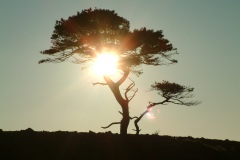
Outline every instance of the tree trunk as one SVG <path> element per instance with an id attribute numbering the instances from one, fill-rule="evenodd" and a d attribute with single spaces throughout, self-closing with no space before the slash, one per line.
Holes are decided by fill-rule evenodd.
<path id="1" fill-rule="evenodd" d="M 120 134 L 122 135 L 126 135 L 127 133 L 127 131 L 129 123 L 130 120 L 129 115 L 128 103 L 125 104 L 127 105 L 122 106 L 121 104 L 122 109 L 123 113 L 122 111 L 123 114 L 122 115 L 123 117 L 121 121 L 120 128 Z"/>
<path id="2" fill-rule="evenodd" d="M 104 78 L 111 90 L 118 103 L 119 103 L 122 109 L 122 115 L 123 117 L 120 124 L 120 134 L 122 135 L 126 135 L 127 133 L 127 131 L 130 119 L 129 116 L 129 112 L 128 101 L 123 98 L 120 92 L 119 87 L 120 84 L 118 83 L 114 83 L 108 76 L 104 76 Z"/>
<path id="3" fill-rule="evenodd" d="M 139 128 L 138 123 L 142 118 L 145 114 L 149 112 L 148 108 L 147 110 L 140 115 L 141 116 L 137 118 L 134 122 L 136 130 L 134 131 L 136 131 L 136 135 L 139 135 L 139 133 L 141 130 Z"/>

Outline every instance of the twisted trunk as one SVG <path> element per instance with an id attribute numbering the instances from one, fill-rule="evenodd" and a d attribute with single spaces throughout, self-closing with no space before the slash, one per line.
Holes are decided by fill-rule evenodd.
<path id="1" fill-rule="evenodd" d="M 117 82 L 115 83 L 108 77 L 110 76 L 104 76 L 104 78 L 115 97 L 117 101 L 120 105 L 122 109 L 122 115 L 123 117 L 120 124 L 120 134 L 122 135 L 126 135 L 130 119 L 129 117 L 129 113 L 128 100 L 125 100 L 122 96 L 120 92 L 119 87 L 125 80 L 127 77 L 129 73 L 127 70 L 123 75 L 121 79 Z"/>
<path id="2" fill-rule="evenodd" d="M 122 115 L 123 117 L 120 124 L 120 133 L 121 135 L 125 135 L 127 134 L 127 130 L 129 123 L 130 119 L 129 116 L 129 112 L 128 101 L 122 98 L 121 94 L 120 93 L 119 87 L 116 85 L 111 85 L 109 86 L 116 99 L 120 105 L 122 109 Z"/>
<path id="3" fill-rule="evenodd" d="M 139 117 L 138 116 L 134 122 L 136 130 L 134 131 L 136 131 L 136 135 L 139 135 L 139 133 L 141 130 L 138 125 L 138 123 L 142 118 L 142 117 L 150 111 L 153 106 L 161 104 L 165 104 L 164 103 L 169 101 L 169 98 L 167 98 L 163 101 L 158 103 L 152 103 L 148 106 L 146 111 L 144 111 Z"/>
<path id="4" fill-rule="evenodd" d="M 141 116 L 137 118 L 134 122 L 136 130 L 134 131 L 136 131 L 136 135 L 139 135 L 139 131 L 140 133 L 141 129 L 139 129 L 138 123 L 142 118 L 145 114 L 149 112 L 148 108 L 147 110 L 140 115 Z"/>
<path id="5" fill-rule="evenodd" d="M 128 104 L 126 104 L 122 106 L 121 105 L 122 109 L 123 112 L 122 113 L 123 117 L 121 121 L 120 128 L 120 134 L 122 135 L 126 135 L 127 133 L 127 131 L 130 119 L 129 117 L 129 113 Z"/>

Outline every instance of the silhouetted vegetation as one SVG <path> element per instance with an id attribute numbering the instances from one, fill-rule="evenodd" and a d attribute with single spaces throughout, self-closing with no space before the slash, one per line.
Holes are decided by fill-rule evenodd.
<path id="1" fill-rule="evenodd" d="M 98 159 L 131 160 L 136 159 L 141 160 L 152 159 L 150 160 L 159 159 L 189 159 L 200 160 L 213 159 L 224 160 L 228 159 L 235 160 L 240 159 L 240 142 L 225 140 L 213 140 L 201 138 L 185 137 L 177 137 L 153 135 L 126 135 L 112 134 L 111 132 L 103 133 L 95 133 L 91 131 L 89 133 L 67 132 L 62 131 L 52 132 L 45 132 L 47 131 L 38 132 L 27 130 L 21 131 L 7 131 L 0 132 L 0 151 L 1 159 L 22 159 L 47 160 L 64 159 L 68 160 L 73 159 L 87 159 L 85 160 Z"/>
<path id="2" fill-rule="evenodd" d="M 150 111 L 152 107 L 156 106 L 157 105 L 165 105 L 171 103 L 179 105 L 192 106 L 197 105 L 201 102 L 194 100 L 188 100 L 189 98 L 193 98 L 194 96 L 192 93 L 194 89 L 194 88 L 183 86 L 175 83 L 171 83 L 167 81 L 162 81 L 164 82 L 155 82 L 152 86 L 151 84 L 152 90 L 157 91 L 159 95 L 163 98 L 165 99 L 160 102 L 148 102 L 150 103 L 146 110 L 138 117 L 133 117 L 132 119 L 136 118 L 134 121 L 134 122 L 136 129 L 135 129 L 137 136 L 141 130 L 142 129 L 139 129 L 138 123 L 142 118 L 142 117 Z"/>
<path id="3" fill-rule="evenodd" d="M 77 13 L 76 15 L 71 16 L 67 19 L 62 19 L 56 22 L 54 31 L 51 38 L 52 42 L 52 46 L 48 49 L 41 52 L 43 54 L 52 56 L 49 58 L 40 60 L 39 63 L 51 62 L 56 63 L 63 62 L 68 60 L 74 63 L 82 64 L 84 68 L 88 68 L 93 60 L 100 54 L 107 52 L 114 52 L 119 58 L 117 69 L 122 73 L 121 77 L 115 83 L 108 74 L 103 76 L 105 82 L 96 82 L 92 85 L 107 85 L 111 90 L 122 109 L 121 114 L 123 119 L 119 122 L 113 122 L 108 126 L 102 128 L 107 128 L 115 124 L 120 124 L 120 134 L 127 134 L 128 126 L 131 118 L 129 114 L 129 103 L 134 97 L 138 90 L 134 89 L 135 83 L 131 80 L 132 82 L 126 89 L 123 95 L 121 93 L 119 89 L 123 82 L 128 78 L 130 73 L 132 73 L 138 76 L 143 73 L 142 66 L 145 65 L 157 66 L 177 63 L 177 61 L 171 57 L 177 53 L 176 48 L 173 47 L 169 40 L 165 38 L 161 30 L 154 31 L 154 30 L 144 28 L 136 29 L 130 32 L 130 25 L 129 21 L 119 16 L 113 11 L 101 9 L 95 9 L 93 10 L 90 8 Z"/>

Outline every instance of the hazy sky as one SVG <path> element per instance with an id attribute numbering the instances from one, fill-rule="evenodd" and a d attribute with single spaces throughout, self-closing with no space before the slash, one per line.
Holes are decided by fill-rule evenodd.
<path id="1" fill-rule="evenodd" d="M 29 127 L 37 131 L 55 131 L 59 130 L 85 132 L 91 130 L 97 132 L 104 132 L 110 130 L 115 133 L 120 131 L 117 124 L 105 131 L 100 126 L 105 126 L 113 122 L 120 121 L 121 115 L 117 112 L 121 110 L 110 90 L 107 86 L 92 86 L 93 82 L 100 80 L 88 70 L 81 71 L 81 66 L 67 62 L 56 64 L 38 64 L 38 61 L 46 57 L 39 52 L 50 47 L 50 39 L 56 20 L 69 17 L 84 9 L 92 7 L 114 10 L 121 16 L 130 21 L 131 29 L 145 27 L 156 30 L 163 30 L 163 34 L 178 49 L 179 55 L 173 56 L 180 62 L 174 65 L 158 67 L 144 67 L 144 74 L 139 77 L 131 75 L 139 91 L 130 104 L 130 116 L 139 116 L 146 108 L 148 101 L 158 102 L 162 100 L 155 92 L 149 92 L 150 86 L 155 81 L 167 80 L 195 88 L 195 98 L 202 101 L 201 105 L 190 107 L 173 105 L 157 106 L 152 111 L 156 119 L 143 118 L 139 124 L 143 134 L 152 134 L 159 129 L 161 135 L 202 137 L 216 139 L 227 139 L 240 141 L 240 98 L 239 94 L 240 90 L 240 54 L 240 0 L 203 0 L 199 1 L 187 0 L 159 0 L 145 1 L 135 0 L 120 1 L 61 0 L 20 0 L 0 0 L 0 128 L 6 131 L 13 130 L 21 130 Z M 134 133 L 134 126 L 132 121 L 127 132 Z M 126 81 L 125 86 L 131 82 Z"/>

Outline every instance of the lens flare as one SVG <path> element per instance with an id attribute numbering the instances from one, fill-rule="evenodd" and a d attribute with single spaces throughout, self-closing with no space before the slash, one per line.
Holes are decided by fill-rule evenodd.
<path id="1" fill-rule="evenodd" d="M 98 75 L 116 75 L 118 71 L 117 68 L 117 63 L 119 59 L 117 56 L 112 53 L 102 53 L 101 55 L 100 53 L 94 61 L 94 63 L 92 67 L 94 72 Z"/>
<path id="2" fill-rule="evenodd" d="M 149 119 L 155 119 L 155 117 L 153 113 L 149 112 L 148 111 L 147 116 Z"/>

